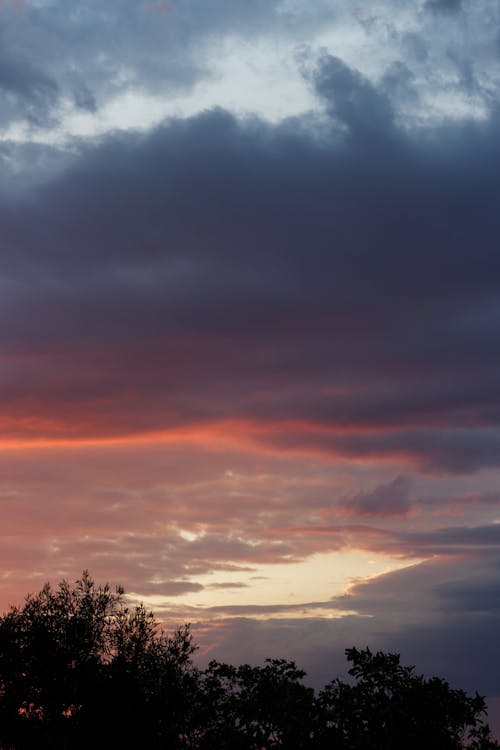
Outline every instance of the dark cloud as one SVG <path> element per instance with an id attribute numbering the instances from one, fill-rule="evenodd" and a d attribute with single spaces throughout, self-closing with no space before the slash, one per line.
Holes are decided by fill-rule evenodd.
<path id="1" fill-rule="evenodd" d="M 484 581 L 480 582 L 476 581 L 473 584 L 469 581 L 455 581 L 437 587 L 436 591 L 446 607 L 462 613 L 465 612 L 470 613 L 474 612 L 493 613 L 500 609 L 500 585 L 494 581 Z"/>
<path id="2" fill-rule="evenodd" d="M 431 473 L 445 472 L 460 474 L 465 474 L 477 471 L 482 467 L 494 467 L 498 465 L 498 452 L 500 448 L 500 435 L 497 429 L 452 428 L 448 429 L 423 429 L 417 424 L 414 429 L 374 430 L 358 430 L 324 429 L 286 430 L 260 434 L 259 438 L 263 444 L 278 450 L 309 453 L 333 457 L 385 459 L 397 459 L 416 463 L 419 468 Z"/>
<path id="3" fill-rule="evenodd" d="M 57 91 L 57 86 L 52 80 L 36 70 L 30 62 L 21 58 L 17 59 L 13 57 L 9 58 L 3 49 L 2 59 L 0 61 L 0 88 L 18 95 L 30 101 L 36 100 L 38 98 L 48 98 L 53 99 Z"/>
<path id="4" fill-rule="evenodd" d="M 478 526 L 468 526 L 458 525 L 440 528 L 433 527 L 423 531 L 396 530 L 377 526 L 337 524 L 333 525 L 323 524 L 309 527 L 305 526 L 290 529 L 289 533 L 305 537 L 317 535 L 329 539 L 330 549 L 348 548 L 354 545 L 358 548 L 405 558 L 417 557 L 428 558 L 435 556 L 450 556 L 468 554 L 475 551 L 482 553 L 494 550 L 500 541 L 500 525 L 494 522 Z"/>
<path id="5" fill-rule="evenodd" d="M 371 491 L 361 492 L 342 502 L 339 508 L 349 515 L 360 516 L 406 516 L 410 510 L 412 505 L 409 495 L 411 487 L 411 482 L 407 477 L 399 476 L 388 484 L 378 486 Z"/>
<path id="6" fill-rule="evenodd" d="M 500 505 L 500 493 L 493 491 L 487 491 L 485 492 L 477 491 L 453 494 L 446 497 L 429 495 L 419 499 L 419 502 L 425 507 L 448 507 L 453 514 L 458 511 L 463 512 L 468 509 L 473 510 L 482 507 L 488 508 L 493 508 Z"/>
<path id="7" fill-rule="evenodd" d="M 358 72 L 346 65 L 341 59 L 328 55 L 322 59 L 316 72 L 315 81 L 316 90 L 327 103 L 330 114 L 337 118 L 349 128 L 350 134 L 363 144 L 371 143 L 375 136 L 381 137 L 385 140 L 390 139 L 392 134 L 393 114 L 392 109 L 386 97 L 379 93 L 377 89 L 365 78 Z"/>
<path id="8" fill-rule="evenodd" d="M 352 604 L 358 603 L 363 611 L 374 615 L 378 643 L 392 650 L 400 651 L 405 659 L 427 673 L 443 674 L 455 684 L 472 691 L 477 690 L 486 695 L 500 695 L 500 684 L 495 666 L 498 659 L 498 645 L 495 633 L 499 627 L 498 606 L 499 593 L 497 584 L 499 565 L 497 549 L 488 556 L 467 556 L 446 562 L 436 560 L 374 580 L 372 589 L 368 582 L 353 590 Z"/>
<path id="9" fill-rule="evenodd" d="M 33 125 L 48 125 L 52 120 L 53 110 L 59 99 L 59 88 L 57 83 L 52 77 L 36 67 L 29 58 L 14 54 L 2 47 L 0 38 L 0 92 L 2 92 L 2 112 L 0 116 L 0 122 L 5 123 L 11 119 L 20 118 L 25 118 Z"/>
<path id="10" fill-rule="evenodd" d="M 149 135 L 111 136 L 93 148 L 86 147 L 72 167 L 22 200 L 6 202 L 0 208 L 6 242 L 0 338 L 7 359 L 2 392 L 3 434 L 20 437 L 116 435 L 233 420 L 254 422 L 256 444 L 272 448 L 351 457 L 400 457 L 431 471 L 468 472 L 498 464 L 500 393 L 494 374 L 500 362 L 496 341 L 500 268 L 496 251 L 498 176 L 493 168 L 499 149 L 495 116 L 482 126 L 451 125 L 420 136 L 407 136 L 394 125 L 384 94 L 336 59 L 324 58 L 315 81 L 347 128 L 319 141 L 291 123 L 272 128 L 255 119 L 242 122 L 219 110 L 186 121 L 169 121 Z"/>
<path id="11" fill-rule="evenodd" d="M 236 589 L 247 588 L 249 584 L 238 582 L 218 582 L 220 583 L 215 583 L 207 585 L 206 588 L 211 589 L 217 590 L 226 589 Z"/>
<path id="12" fill-rule="evenodd" d="M 97 103 L 95 97 L 89 89 L 84 85 L 82 85 L 74 90 L 74 101 L 77 107 L 83 110 L 94 113 L 97 111 Z"/>
<path id="13" fill-rule="evenodd" d="M 425 7 L 429 10 L 435 13 L 439 13 L 452 14 L 459 12 L 462 8 L 462 0 L 429 0 L 425 3 Z"/>

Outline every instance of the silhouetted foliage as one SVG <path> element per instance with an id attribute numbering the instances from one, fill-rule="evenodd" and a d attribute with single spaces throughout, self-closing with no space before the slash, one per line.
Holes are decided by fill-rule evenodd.
<path id="1" fill-rule="evenodd" d="M 302 683 L 305 674 L 291 661 L 271 659 L 263 666 L 233 666 L 212 661 L 206 670 L 197 669 L 192 662 L 193 647 L 188 625 L 168 637 L 142 605 L 131 609 L 125 603 L 123 590 L 97 586 L 86 571 L 73 588 L 64 580 L 55 591 L 48 583 L 37 596 L 28 596 L 22 608 L 13 608 L 0 618 L 0 750 L 107 748 L 167 748 L 171 750 L 304 750 L 464 750 L 492 750 L 497 747 L 484 720 L 485 699 L 452 688 L 443 679 L 417 676 L 412 667 L 402 666 L 398 655 L 348 648 L 351 682 L 334 679 L 317 695 Z"/>
<path id="2" fill-rule="evenodd" d="M 237 667 L 212 661 L 201 677 L 201 688 L 205 709 L 202 719 L 200 736 L 197 746 L 201 750 L 216 748 L 223 750 L 265 750 L 273 748 L 286 748 L 290 750 L 300 750 L 311 747 L 311 733 L 315 714 L 314 691 L 300 683 L 306 673 L 296 668 L 295 663 L 279 659 L 268 660 L 264 667 L 255 667 L 244 665 Z"/>
<path id="3" fill-rule="evenodd" d="M 195 672 L 190 659 L 193 649 L 188 628 L 179 631 L 170 639 L 160 630 L 153 615 L 140 606 L 130 609 L 126 606 L 121 588 L 113 593 L 108 586 L 97 587 L 86 571 L 73 588 L 64 580 L 55 591 L 47 584 L 37 596 L 28 596 L 23 608 L 13 608 L 0 619 L 0 742 L 3 749 L 63 748 L 164 747 L 173 739 L 172 748 L 185 728 L 186 701 L 190 699 Z"/>
<path id="4" fill-rule="evenodd" d="M 482 717 L 486 709 L 484 699 L 477 694 L 471 697 L 461 690 L 451 689 L 447 682 L 437 677 L 427 679 L 414 673 L 414 667 L 401 666 L 399 655 L 352 648 L 346 650 L 347 660 L 353 664 L 348 673 L 357 680 L 351 684 L 335 679 L 320 692 L 318 699 L 322 714 L 318 747 L 339 748 L 343 750 L 419 750 L 460 750 L 465 747 L 487 750 L 498 746 L 490 740 L 490 732 Z"/>

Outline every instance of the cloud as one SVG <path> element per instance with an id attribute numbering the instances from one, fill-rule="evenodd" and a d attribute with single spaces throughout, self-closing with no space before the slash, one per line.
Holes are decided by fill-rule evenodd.
<path id="1" fill-rule="evenodd" d="M 462 0 L 429 0 L 425 4 L 426 8 L 435 13 L 439 13 L 452 14 L 459 12 L 462 8 Z"/>
<path id="2" fill-rule="evenodd" d="M 36 67 L 28 58 L 13 54 L 2 48 L 0 52 L 0 89 L 3 93 L 4 104 L 0 121 L 4 123 L 16 116 L 24 117 L 33 125 L 41 125 L 54 124 L 54 109 L 59 99 L 59 88 L 56 80 Z"/>
<path id="3" fill-rule="evenodd" d="M 371 491 L 358 493 L 352 497 L 347 499 L 340 504 L 340 508 L 348 515 L 359 516 L 404 516 L 408 514 L 412 506 L 409 496 L 411 483 L 407 477 L 399 476 L 387 485 L 380 485 Z"/>
<path id="4" fill-rule="evenodd" d="M 489 614 L 493 613 L 500 608 L 500 588 L 496 582 L 488 581 L 480 582 L 475 580 L 472 584 L 467 581 L 455 581 L 448 584 L 440 586 L 437 590 L 439 596 L 442 598 L 444 605 L 459 612 L 472 612 Z"/>
<path id="5" fill-rule="evenodd" d="M 248 584 L 243 583 L 239 582 L 235 582 L 225 581 L 227 582 L 222 582 L 210 584 L 206 587 L 209 589 L 219 590 L 222 589 L 234 589 L 247 588 Z"/>
<path id="6" fill-rule="evenodd" d="M 0 214 L 3 247 L 0 259 L 0 501 L 2 512 L 0 599 L 5 605 L 50 579 L 74 578 L 87 566 L 97 578 L 123 584 L 133 597 L 150 599 L 169 623 L 192 618 L 205 651 L 235 661 L 281 655 L 298 660 L 320 684 L 337 673 L 344 647 L 355 644 L 402 651 L 405 660 L 496 695 L 500 687 L 492 661 L 497 649 L 500 437 L 498 200 L 500 155 L 497 60 L 493 3 L 379 4 L 371 17 L 347 4 L 257 2 L 100 3 L 87 0 L 69 13 L 57 4 L 30 4 L 14 19 L 2 9 L 0 84 L 6 99 L 2 122 L 19 141 L 1 143 Z M 140 91 L 156 103 L 224 78 L 213 53 L 241 63 L 240 47 L 269 86 L 278 58 L 302 69 L 312 110 L 292 117 L 258 118 L 249 97 L 232 112 L 209 103 L 199 115 L 164 119 L 155 129 L 130 130 L 118 104 Z M 277 566 L 292 571 L 323 556 L 336 559 L 320 597 L 312 580 L 307 597 L 259 601 Z M 68 138 L 68 117 L 104 119 L 114 105 L 117 111 L 98 136 Z M 381 563 L 415 564 L 402 571 L 366 578 Z M 355 578 L 348 553 L 363 557 L 363 579 Z M 459 5 L 470 34 L 449 19 Z M 49 123 L 53 145 L 37 143 Z M 329 595 L 350 581 L 344 596 Z M 273 82 L 284 101 L 290 95 Z"/>
<path id="7" fill-rule="evenodd" d="M 362 128 L 361 103 L 368 103 L 380 133 L 387 116 L 417 125 L 450 117 L 483 118 L 494 101 L 500 79 L 496 51 L 497 8 L 494 0 L 485 0 L 482 4 L 443 0 L 411 5 L 385 0 L 372 10 L 346 2 L 332 3 L 320 0 L 308 4 L 271 0 L 249 4 L 236 0 L 229 5 L 223 2 L 136 2 L 121 0 L 105 7 L 94 0 L 82 0 L 77 11 L 67 14 L 58 3 L 24 3 L 23 12 L 13 12 L 19 4 L 4 2 L 0 9 L 2 17 L 2 61 L 5 72 L 29 59 L 31 87 L 38 91 L 28 107 L 21 96 L 4 103 L 1 119 L 9 138 L 66 142 L 69 135 L 85 136 L 130 127 L 147 128 L 162 117 L 162 112 L 197 111 L 223 104 L 237 111 L 258 111 L 272 119 L 318 107 L 318 102 L 306 94 L 300 76 L 301 67 L 310 72 L 318 55 L 331 53 L 338 62 L 322 79 L 322 90 L 332 93 L 331 82 L 336 78 L 335 108 Z M 376 86 L 385 78 L 387 101 L 376 97 L 364 81 L 353 98 L 352 79 L 354 66 Z M 456 64 L 464 70 L 465 61 L 475 61 L 474 92 L 463 76 L 457 79 Z M 460 14 L 468 28 L 466 37 L 451 19 Z"/>
<path id="8" fill-rule="evenodd" d="M 416 464 L 419 468 L 432 473 L 444 472 L 462 474 L 478 471 L 481 467 L 498 466 L 499 435 L 496 429 L 453 428 L 442 430 L 422 429 L 417 425 L 413 430 L 409 429 L 382 430 L 377 434 L 374 430 L 345 431 L 334 429 L 307 429 L 274 431 L 270 434 L 262 433 L 259 437 L 265 445 L 269 445 L 276 450 L 288 450 L 299 453 L 304 452 L 326 457 L 342 457 L 355 459 L 370 458 L 374 460 L 386 460 L 398 458 Z"/>
<path id="9" fill-rule="evenodd" d="M 1 124 L 14 123 L 17 129 L 27 118 L 29 124 L 48 125 L 60 120 L 60 135 L 81 109 L 91 113 L 105 113 L 110 104 L 120 102 L 120 97 L 143 97 L 144 117 L 148 115 L 144 101 L 155 107 L 166 94 L 171 97 L 188 93 L 200 81 L 208 81 L 218 75 L 216 65 L 236 39 L 244 39 L 246 44 L 271 37 L 294 39 L 319 27 L 323 21 L 333 15 L 330 9 L 318 7 L 313 13 L 287 12 L 278 0 L 254 3 L 250 11 L 247 3 L 236 0 L 231 5 L 215 1 L 208 6 L 202 2 L 137 2 L 133 0 L 120 0 L 106 7 L 94 0 L 83 0 L 76 11 L 68 13 L 57 3 L 26 3 L 22 12 L 15 12 L 15 3 L 3 3 L 0 8 L 2 16 L 2 72 L 0 84 L 30 99 L 29 109 L 20 101 L 4 108 Z M 111 127 L 124 125 L 119 118 Z M 113 44 L 108 43 L 113 34 Z"/>
<path id="10" fill-rule="evenodd" d="M 363 144 L 370 143 L 374 136 L 390 138 L 392 134 L 393 113 L 390 104 L 384 95 L 364 77 L 359 72 L 352 69 L 340 59 L 331 55 L 327 55 L 320 61 L 315 78 L 316 89 L 322 98 L 326 101 L 330 114 L 337 118 L 348 127 L 351 135 L 356 137 Z"/>
<path id="11" fill-rule="evenodd" d="M 499 388 L 493 376 L 499 360 L 494 343 L 499 314 L 497 295 L 500 268 L 493 250 L 497 215 L 494 197 L 498 179 L 492 167 L 499 149 L 495 114 L 487 125 L 451 125 L 411 137 L 395 126 L 384 93 L 338 60 L 324 57 L 314 79 L 325 97 L 334 103 L 330 134 L 320 139 L 291 122 L 274 127 L 255 119 L 240 121 L 220 109 L 188 120 L 169 120 L 150 134 L 114 135 L 82 150 L 71 166 L 25 196 L 3 201 L 0 210 L 6 241 L 0 327 L 4 373 L 1 432 L 5 439 L 96 439 L 154 432 L 221 434 L 259 452 L 270 450 L 338 457 L 408 462 L 429 472 L 470 472 L 498 464 Z M 339 135 L 337 117 L 348 130 Z"/>
<path id="12" fill-rule="evenodd" d="M 433 515 L 436 507 L 447 508 L 448 495 L 428 506 L 432 510 L 410 519 L 386 513 L 363 517 L 364 524 L 345 517 L 346 486 L 354 487 L 348 498 L 366 499 L 361 490 L 373 469 L 364 478 L 357 467 L 339 464 L 324 467 L 308 459 L 294 457 L 258 456 L 244 451 L 209 449 L 190 444 L 138 443 L 31 447 L 3 450 L 0 462 L 2 523 L 0 607 L 19 601 L 20 593 L 36 590 L 47 580 L 75 579 L 86 566 L 97 579 L 121 584 L 138 598 L 156 596 L 153 606 L 188 593 L 213 592 L 212 600 L 203 599 L 203 607 L 187 612 L 185 599 L 180 604 L 180 620 L 207 618 L 206 607 L 213 603 L 211 617 L 228 615 L 227 600 L 217 609 L 218 596 L 226 589 L 248 591 L 246 608 L 233 607 L 231 615 L 265 616 L 317 610 L 331 615 L 347 610 L 362 611 L 360 590 L 354 600 L 297 597 L 286 603 L 259 603 L 260 587 L 266 587 L 275 565 L 295 571 L 294 564 L 321 554 L 338 556 L 325 559 L 334 580 L 325 590 L 338 589 L 337 579 L 352 575 L 352 563 L 340 553 L 365 550 L 365 555 L 410 562 L 437 555 L 441 561 L 461 555 L 474 556 L 486 563 L 498 545 L 498 524 L 492 524 L 490 505 L 472 517 L 446 517 L 446 524 Z M 393 491 L 406 484 L 397 479 L 375 484 L 374 497 Z M 435 573 L 428 573 L 424 580 L 439 582 Z M 417 479 L 412 479 L 412 495 L 417 496 Z M 360 569 L 370 573 L 370 564 Z"/>

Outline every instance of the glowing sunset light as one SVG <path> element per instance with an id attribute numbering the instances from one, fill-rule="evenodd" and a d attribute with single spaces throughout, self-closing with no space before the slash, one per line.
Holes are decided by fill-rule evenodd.
<path id="1" fill-rule="evenodd" d="M 402 652 L 403 659 L 466 689 L 483 692 L 499 706 L 500 412 L 499 108 L 498 6 L 494 1 L 420 0 L 414 4 L 383 0 L 374 9 L 338 0 L 205 1 L 82 3 L 70 11 L 60 0 L 25 0 L 24 4 L 0 3 L 2 27 L 0 139 L 0 264 L 0 606 L 18 603 L 47 580 L 74 579 L 86 568 L 97 581 L 123 585 L 131 600 L 153 606 L 168 626 L 190 621 L 203 658 L 256 662 L 268 656 L 296 659 L 319 685 L 331 678 L 346 646 Z"/>
<path id="2" fill-rule="evenodd" d="M 343 616 L 337 602 L 333 602 L 329 610 L 329 601 L 342 596 L 348 588 L 347 583 L 358 580 L 367 580 L 390 571 L 408 567 L 408 563 L 386 555 L 378 555 L 374 558 L 360 552 L 318 553 L 298 562 L 253 565 L 251 570 L 230 570 L 218 573 L 212 572 L 197 576 L 196 581 L 203 587 L 200 591 L 178 595 L 173 602 L 167 598 L 152 594 L 147 597 L 148 604 L 155 608 L 164 609 L 173 603 L 178 607 L 195 608 L 203 611 L 203 618 L 209 617 L 211 608 L 229 614 L 228 609 L 236 616 L 262 617 L 260 607 L 268 614 L 268 607 L 272 604 L 282 608 L 286 617 L 302 617 L 304 610 L 313 611 L 308 605 L 311 597 L 311 582 L 314 581 L 314 596 L 322 605 L 321 609 L 329 611 L 329 616 Z"/>

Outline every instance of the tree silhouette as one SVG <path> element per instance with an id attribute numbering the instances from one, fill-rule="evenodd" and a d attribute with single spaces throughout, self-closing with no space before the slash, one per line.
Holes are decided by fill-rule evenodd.
<path id="1" fill-rule="evenodd" d="M 201 750 L 216 748 L 223 750 L 270 750 L 276 748 L 285 748 L 289 750 L 300 750 L 311 747 L 313 721 L 315 712 L 314 691 L 301 683 L 305 673 L 297 668 L 294 662 L 278 659 L 269 659 L 263 667 L 244 665 L 237 667 L 212 661 L 201 677 L 202 705 L 206 708 L 202 715 L 202 729 L 197 747 Z"/>
<path id="2" fill-rule="evenodd" d="M 484 722 L 483 717 L 486 708 L 484 699 L 477 694 L 471 697 L 462 690 L 452 689 L 445 680 L 435 677 L 428 679 L 414 673 L 414 667 L 401 666 L 399 654 L 373 653 L 368 648 L 361 650 L 351 648 L 346 650 L 347 660 L 353 664 L 348 673 L 357 681 L 350 684 L 335 678 L 319 695 L 318 700 L 322 713 L 319 748 L 334 747 L 344 750 L 398 750 L 403 747 L 407 750 L 460 750 L 465 747 L 483 750 L 499 747 L 491 738 L 489 727 Z"/>
<path id="3" fill-rule="evenodd" d="M 164 747 L 168 738 L 176 738 L 184 729 L 183 702 L 189 693 L 186 686 L 194 672 L 190 659 L 193 649 L 188 628 L 180 630 L 170 639 L 159 628 L 152 613 L 147 612 L 142 605 L 132 609 L 126 606 L 121 588 L 112 593 L 108 585 L 99 588 L 85 571 L 73 588 L 64 580 L 55 591 L 48 583 L 37 596 L 28 596 L 22 608 L 13 608 L 0 619 L 0 744 L 2 748 L 109 748 L 118 745 L 122 747 Z"/>
<path id="4" fill-rule="evenodd" d="M 196 669 L 191 658 L 194 650 L 188 625 L 168 637 L 159 626 L 153 614 L 140 605 L 134 608 L 127 607 L 123 590 L 97 586 L 86 571 L 73 587 L 63 580 L 55 590 L 48 583 L 39 594 L 27 597 L 22 608 L 14 607 L 0 618 L 0 750 L 146 748 L 176 750 L 383 750 L 492 750 L 499 747 L 484 720 L 484 698 L 451 688 L 444 679 L 419 677 L 412 667 L 401 666 L 399 655 L 348 648 L 351 682 L 334 679 L 317 695 L 302 683 L 305 673 L 289 660 L 269 659 L 264 666 L 233 666 L 212 661 L 206 670 Z"/>

